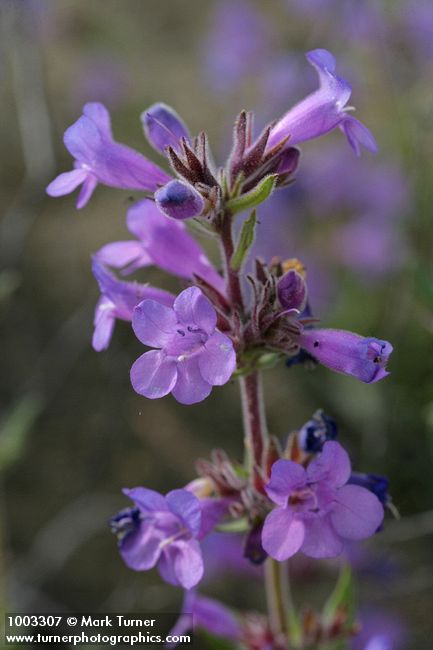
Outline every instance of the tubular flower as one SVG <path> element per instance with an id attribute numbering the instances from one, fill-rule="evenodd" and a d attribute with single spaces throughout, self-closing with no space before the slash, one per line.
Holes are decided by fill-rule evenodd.
<path id="1" fill-rule="evenodd" d="M 353 376 L 366 383 L 374 383 L 386 377 L 389 373 L 385 368 L 393 348 L 389 342 L 373 338 L 367 338 L 354 333 L 342 330 L 324 329 L 305 329 L 298 337 L 299 345 L 320 363 L 337 372 Z"/>
<path id="2" fill-rule="evenodd" d="M 137 571 L 147 570 L 157 566 L 162 578 L 173 585 L 180 585 L 186 589 L 190 589 L 200 581 L 203 575 L 203 561 L 200 545 L 197 539 L 201 525 L 201 508 L 199 500 L 187 490 L 179 489 L 168 493 L 165 497 L 158 492 L 140 487 L 122 490 L 134 502 L 135 507 L 122 511 L 112 518 L 110 523 L 113 531 L 118 534 L 120 554 L 128 567 Z"/>
<path id="3" fill-rule="evenodd" d="M 92 341 L 93 348 L 98 352 L 108 348 L 111 339 L 116 319 L 131 321 L 134 307 L 146 298 L 156 300 L 165 305 L 171 306 L 175 300 L 175 296 L 164 290 L 133 282 L 120 281 L 94 258 L 92 265 L 92 270 L 101 290 L 101 296 L 96 306 L 94 320 L 94 331 Z"/>
<path id="4" fill-rule="evenodd" d="M 271 479 L 265 487 L 268 496 L 277 506 L 267 517 L 264 524 L 262 536 L 263 547 L 275 560 L 283 561 L 301 550 L 305 555 L 316 558 L 334 557 L 342 553 L 344 540 L 360 540 L 373 535 L 382 523 L 384 512 L 379 499 L 366 488 L 347 484 L 351 475 L 351 464 L 346 451 L 336 441 L 329 441 L 324 444 L 322 452 L 305 468 L 301 465 L 289 460 L 279 460 L 272 466 Z"/>
<path id="5" fill-rule="evenodd" d="M 210 393 L 213 385 L 223 385 L 229 380 L 236 366 L 236 354 L 231 340 L 216 329 L 216 312 L 208 300 L 197 287 L 190 287 L 179 294 L 171 308 L 153 300 L 145 300 L 134 309 L 132 324 L 137 338 L 144 344 L 157 349 L 144 353 L 131 367 L 131 381 L 136 392 L 151 399 L 161 398 L 171 392 L 176 400 L 184 404 L 191 404 L 204 400 Z"/>
<path id="6" fill-rule="evenodd" d="M 267 146 L 269 150 L 285 138 L 289 137 L 290 147 L 304 141 L 319 137 L 338 127 L 344 132 L 349 143 L 358 156 L 360 152 L 360 144 L 376 153 L 377 147 L 374 137 L 364 125 L 348 113 L 349 108 L 346 106 L 351 94 L 351 87 L 349 83 L 335 74 L 336 61 L 331 53 L 323 49 L 316 49 L 306 54 L 307 59 L 315 68 L 318 74 L 320 83 L 319 89 L 312 93 L 289 110 L 275 125 L 271 131 Z"/>
<path id="7" fill-rule="evenodd" d="M 172 274 L 192 281 L 194 275 L 200 276 L 221 292 L 225 291 L 224 280 L 215 269 L 206 256 L 203 249 L 187 231 L 184 224 L 165 217 L 152 200 L 144 199 L 129 209 L 127 216 L 127 226 L 130 231 L 138 240 L 113 242 L 104 246 L 94 255 L 97 260 L 115 268 L 122 268 L 124 273 L 129 273 L 139 268 L 151 265 L 155 265 Z"/>
<path id="8" fill-rule="evenodd" d="M 144 190 L 154 192 L 157 188 L 170 180 L 170 176 L 151 161 L 127 146 L 116 142 L 113 138 L 109 113 L 102 103 L 87 103 L 83 109 L 83 115 L 64 133 L 64 145 L 75 159 L 74 170 L 61 174 L 49 184 L 46 191 L 51 196 L 60 196 L 72 193 L 79 185 L 83 185 L 77 201 L 77 209 L 86 205 L 98 183 L 113 187 L 134 190 Z"/>

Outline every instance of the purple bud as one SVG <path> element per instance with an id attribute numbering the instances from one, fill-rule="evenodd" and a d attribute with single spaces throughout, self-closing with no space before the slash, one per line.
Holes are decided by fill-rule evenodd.
<path id="1" fill-rule="evenodd" d="M 285 309 L 296 309 L 300 311 L 304 309 L 307 297 L 307 289 L 306 284 L 302 276 L 293 269 L 283 275 L 279 280 L 277 286 L 277 290 L 278 298 L 282 307 Z"/>
<path id="2" fill-rule="evenodd" d="M 156 192 L 154 196 L 157 204 L 161 211 L 166 215 L 173 218 L 182 220 L 199 215 L 202 211 L 204 207 L 204 201 L 201 195 L 190 185 L 178 180 L 172 180 Z"/>
<path id="3" fill-rule="evenodd" d="M 172 146 L 175 150 L 179 150 L 179 142 L 183 137 L 190 141 L 190 135 L 184 122 L 172 108 L 163 103 L 157 103 L 141 114 L 141 119 L 146 137 L 153 148 L 160 152 L 165 153 L 166 146 Z"/>
<path id="4" fill-rule="evenodd" d="M 293 174 L 297 170 L 299 162 L 300 156 L 300 150 L 294 147 L 291 147 L 283 151 L 277 170 L 277 174 Z"/>

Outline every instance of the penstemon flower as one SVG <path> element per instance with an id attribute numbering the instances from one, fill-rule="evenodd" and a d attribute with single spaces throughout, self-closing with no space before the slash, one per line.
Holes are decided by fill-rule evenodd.
<path id="1" fill-rule="evenodd" d="M 236 366 L 236 356 L 231 339 L 216 329 L 217 315 L 211 304 L 198 288 L 192 286 L 178 295 L 171 309 L 153 300 L 144 300 L 135 308 L 132 321 L 134 332 L 143 344 L 160 349 L 144 353 L 134 364 L 131 369 L 131 379 L 134 389 L 139 393 L 151 399 L 159 398 L 171 392 L 178 401 L 184 404 L 191 404 L 205 399 L 210 393 L 213 386 L 227 384 Z"/>
<path id="2" fill-rule="evenodd" d="M 171 584 L 184 586 L 185 590 L 193 587 L 201 580 L 203 573 L 203 563 L 200 545 L 197 539 L 200 532 L 202 515 L 199 500 L 188 491 L 179 489 L 168 493 L 165 497 L 155 491 L 143 488 L 124 489 L 125 494 L 133 500 L 135 507 L 120 513 L 111 520 L 111 526 L 119 536 L 119 550 L 127 566 L 137 571 L 151 569 L 157 565 L 162 578 Z"/>
<path id="3" fill-rule="evenodd" d="M 386 341 L 338 329 L 319 328 L 311 307 L 304 265 L 296 259 L 254 259 L 245 272 L 257 230 L 256 208 L 280 188 L 290 184 L 300 162 L 300 151 L 293 146 L 340 128 L 357 154 L 361 145 L 375 152 L 377 146 L 369 130 L 347 113 L 351 86 L 335 74 L 335 59 L 329 51 L 318 49 L 306 55 L 319 74 L 320 88 L 254 137 L 252 113 L 241 111 L 235 123 L 231 153 L 223 166 L 215 166 L 206 133 L 193 137 L 182 120 L 170 106 L 157 102 L 141 115 L 145 137 L 171 167 L 170 174 L 140 154 L 113 139 L 108 111 L 102 104 L 85 104 L 82 117 L 64 133 L 66 146 L 75 159 L 75 169 L 56 178 L 46 189 L 51 196 L 67 194 L 82 184 L 77 207 L 86 205 L 97 183 L 145 192 L 127 211 L 126 226 L 133 237 L 106 244 L 92 256 L 92 270 L 101 292 L 95 311 L 93 347 L 98 351 L 108 348 L 116 320 L 130 321 L 134 334 L 148 349 L 133 364 L 129 375 L 135 392 L 152 400 L 171 394 L 181 404 L 192 404 L 206 400 L 213 388 L 236 378 L 240 382 L 244 423 L 245 462 L 230 459 L 223 450 L 214 450 L 210 460 L 197 460 L 197 476 L 184 488 L 162 495 L 143 486 L 123 491 L 135 504 L 112 518 L 111 527 L 118 537 L 120 554 L 129 568 L 140 571 L 157 567 L 164 580 L 190 591 L 202 579 L 204 571 L 201 540 L 215 530 L 220 536 L 231 530 L 244 535 L 243 559 L 257 565 L 256 572 L 264 564 L 270 609 L 268 616 L 251 612 L 238 616 L 217 602 L 189 592 L 183 609 L 194 612 L 199 626 L 249 650 L 282 650 L 288 647 L 317 647 L 352 637 L 356 629 L 343 606 L 331 615 L 312 612 L 294 631 L 289 625 L 289 606 L 284 600 L 287 567 L 278 564 L 300 551 L 313 559 L 339 556 L 347 540 L 362 540 L 381 530 L 385 506 L 392 509 L 386 477 L 352 471 L 348 455 L 336 440 L 337 426 L 332 418 L 320 410 L 283 444 L 267 432 L 260 373 L 282 359 L 289 366 L 308 361 L 371 384 L 385 378 L 392 345 Z M 179 295 L 146 283 L 145 270 L 154 265 L 182 282 Z M 200 231 L 219 244 L 221 255 L 220 266 L 215 266 L 195 236 Z M 235 218 L 243 219 L 237 239 L 234 234 Z M 141 272 L 140 281 L 120 279 Z M 176 629 L 184 631 L 182 619 Z"/>
<path id="4" fill-rule="evenodd" d="M 348 484 L 351 474 L 351 466 L 347 453 L 336 441 L 329 441 L 324 444 L 321 454 L 311 462 L 306 469 L 301 465 L 289 460 L 279 460 L 272 467 L 271 481 L 265 487 L 267 495 L 277 506 L 267 517 L 264 524 L 262 536 L 263 548 L 274 558 L 280 561 L 287 559 L 300 550 L 306 555 L 316 558 L 334 557 L 342 552 L 344 540 L 357 540 L 364 539 L 374 534 L 382 522 L 384 513 L 378 498 L 368 490 L 358 485 Z"/>
<path id="5" fill-rule="evenodd" d="M 127 146 L 115 142 L 112 135 L 110 118 L 107 109 L 100 103 L 90 103 L 85 105 L 82 116 L 65 132 L 64 139 L 65 146 L 75 159 L 75 170 L 59 175 L 47 188 L 47 193 L 51 196 L 59 196 L 71 193 L 80 185 L 82 186 L 77 203 L 77 208 L 81 208 L 86 205 L 98 183 L 117 188 L 154 191 L 158 186 L 168 181 L 170 177 L 160 168 L 140 154 Z"/>

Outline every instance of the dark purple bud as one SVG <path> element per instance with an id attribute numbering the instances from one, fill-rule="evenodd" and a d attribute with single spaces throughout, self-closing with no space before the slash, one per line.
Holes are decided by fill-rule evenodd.
<path id="1" fill-rule="evenodd" d="M 184 122 L 172 108 L 163 103 L 156 103 L 146 111 L 142 113 L 141 118 L 145 134 L 150 144 L 159 152 L 165 153 L 166 146 L 172 146 L 175 150 L 179 150 L 181 137 L 189 141 L 190 135 Z"/>
<path id="2" fill-rule="evenodd" d="M 263 526 L 263 522 L 262 523 L 254 525 L 253 527 L 246 537 L 244 548 L 244 557 L 250 560 L 254 564 L 260 565 L 265 561 L 268 555 L 263 548 L 261 540 Z"/>
<path id="3" fill-rule="evenodd" d="M 302 311 L 305 306 L 307 298 L 307 289 L 306 284 L 302 276 L 294 270 L 290 270 L 280 278 L 277 285 L 277 291 L 279 302 L 284 309 L 295 309 Z"/>
<path id="4" fill-rule="evenodd" d="M 168 216 L 175 219 L 181 220 L 193 217 L 198 215 L 203 211 L 204 205 L 204 201 L 201 195 L 190 185 L 177 180 L 173 180 L 164 186 L 155 193 L 155 199 L 158 206 L 163 213 Z"/>
<path id="5" fill-rule="evenodd" d="M 308 453 L 320 453 L 325 442 L 329 440 L 335 440 L 337 436 L 337 423 L 320 408 L 313 416 L 298 432 L 298 443 L 302 450 Z"/>
<path id="6" fill-rule="evenodd" d="M 300 156 L 300 152 L 297 148 L 291 147 L 282 152 L 280 160 L 278 167 L 276 171 L 279 175 L 286 174 L 293 174 L 297 169 L 299 162 Z"/>

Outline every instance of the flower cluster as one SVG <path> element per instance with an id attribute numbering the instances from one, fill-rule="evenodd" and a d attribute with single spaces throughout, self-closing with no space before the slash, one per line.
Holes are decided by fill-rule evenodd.
<path id="1" fill-rule="evenodd" d="M 259 377 L 261 370 L 282 359 L 290 366 L 306 359 L 369 384 L 384 379 L 392 346 L 386 341 L 338 329 L 318 328 L 309 300 L 305 268 L 297 259 L 252 259 L 251 272 L 246 272 L 257 224 L 255 208 L 269 198 L 274 191 L 291 183 L 301 157 L 296 145 L 340 128 L 358 156 L 361 145 L 374 152 L 377 144 L 368 129 L 347 112 L 351 86 L 337 75 L 334 56 L 321 48 L 306 55 L 319 74 L 320 87 L 257 135 L 253 133 L 253 115 L 243 110 L 235 122 L 232 151 L 223 167 L 215 167 L 205 132 L 193 138 L 183 120 L 166 104 L 155 104 L 141 115 L 144 133 L 154 150 L 164 155 L 170 166 L 170 173 L 113 138 L 108 110 L 100 103 L 87 104 L 77 122 L 66 130 L 64 143 L 75 160 L 74 170 L 60 175 L 46 189 L 51 196 L 67 195 L 81 184 L 77 207 L 85 206 L 98 183 L 145 193 L 127 212 L 126 225 L 133 238 L 103 245 L 92 257 L 92 270 L 101 292 L 95 311 L 93 345 L 96 352 L 108 348 L 117 318 L 131 324 L 134 335 L 147 349 L 132 365 L 130 375 L 134 391 L 152 400 L 171 394 L 180 404 L 194 404 L 207 398 L 213 389 L 239 377 L 242 389 L 247 457 L 245 464 L 231 461 L 221 449 L 213 453 L 211 461 L 197 461 L 198 478 L 182 489 L 173 490 L 165 496 L 141 486 L 123 491 L 135 504 L 112 518 L 111 525 L 118 538 L 121 557 L 130 568 L 141 571 L 156 567 L 164 580 L 189 590 L 202 580 L 205 565 L 201 542 L 212 530 L 235 523 L 245 534 L 244 556 L 255 563 L 283 561 L 300 551 L 313 559 L 339 556 L 348 540 L 364 540 L 380 529 L 389 498 L 386 478 L 352 472 L 348 455 L 338 441 L 335 422 L 320 410 L 283 446 L 267 434 L 260 398 Z M 286 629 L 263 616 L 239 621 L 216 604 L 190 592 L 186 607 L 231 639 L 251 649 L 287 647 Z M 179 295 L 125 277 L 154 265 L 182 282 Z M 221 267 L 214 265 L 187 226 L 194 224 L 218 243 L 221 251 Z M 314 622 L 324 639 L 330 628 L 349 634 L 341 621 Z M 234 234 L 235 218 L 246 213 L 236 240 Z"/>

